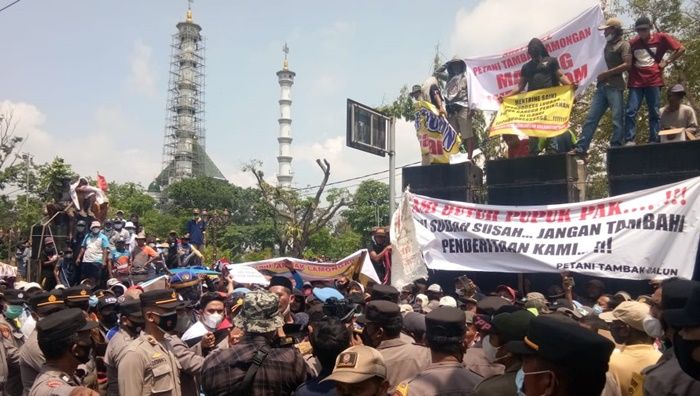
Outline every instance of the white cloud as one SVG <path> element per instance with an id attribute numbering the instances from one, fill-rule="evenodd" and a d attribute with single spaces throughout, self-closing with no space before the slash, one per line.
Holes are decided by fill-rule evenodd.
<path id="1" fill-rule="evenodd" d="M 139 144 L 139 139 L 128 140 L 140 135 L 145 131 L 140 131 L 123 112 L 120 107 L 106 106 L 97 108 L 92 124 L 87 128 L 89 132 L 70 134 L 66 131 L 55 131 L 50 129 L 51 121 L 36 105 L 6 100 L 0 103 L 0 113 L 9 108 L 14 109 L 14 116 L 17 121 L 16 135 L 28 138 L 21 150 L 32 153 L 36 163 L 50 162 L 57 156 L 64 158 L 78 174 L 95 176 L 98 171 L 110 180 L 139 182 L 145 186 L 158 175 L 153 173 L 160 169 L 160 156 L 154 157 L 150 148 Z"/>
<path id="2" fill-rule="evenodd" d="M 473 7 L 469 8 L 464 7 L 459 9 L 455 17 L 455 26 L 450 38 L 450 49 L 452 53 L 463 57 L 495 54 L 517 46 L 526 44 L 530 38 L 540 35 L 555 28 L 597 2 L 592 0 L 569 0 L 565 1 L 557 0 L 489 0 L 480 2 Z"/>
<path id="3" fill-rule="evenodd" d="M 127 80 L 127 84 L 130 89 L 135 92 L 151 97 L 156 96 L 157 86 L 157 75 L 154 70 L 152 55 L 152 48 L 144 43 L 141 39 L 137 39 L 134 44 L 130 59 L 130 71 Z"/>

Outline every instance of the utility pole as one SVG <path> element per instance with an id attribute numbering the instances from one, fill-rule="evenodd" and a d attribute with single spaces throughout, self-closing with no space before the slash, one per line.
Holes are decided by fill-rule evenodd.
<path id="1" fill-rule="evenodd" d="M 389 218 L 390 223 L 394 213 L 395 207 L 395 163 L 395 117 L 392 117 L 390 121 L 389 146 L 388 154 L 389 156 L 389 171 L 390 175 L 389 180 L 389 205 L 390 209 Z"/>
<path id="2" fill-rule="evenodd" d="M 30 158 L 30 154 L 28 153 L 23 153 L 23 158 L 25 161 L 25 200 L 27 207 L 29 204 L 29 191 L 30 193 L 29 183 L 30 175 L 29 177 Z"/>

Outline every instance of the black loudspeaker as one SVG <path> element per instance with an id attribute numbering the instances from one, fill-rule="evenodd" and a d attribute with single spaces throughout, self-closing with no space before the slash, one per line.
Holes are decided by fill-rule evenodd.
<path id="1" fill-rule="evenodd" d="M 579 202 L 578 175 L 576 157 L 565 154 L 548 155 L 486 161 L 486 177 L 488 196 L 488 203 L 492 205 L 540 205 Z"/>
<path id="2" fill-rule="evenodd" d="M 700 140 L 691 141 L 610 148 L 607 152 L 607 164 L 609 180 L 609 193 L 613 196 L 655 187 L 695 177 L 700 175 Z"/>
<path id="3" fill-rule="evenodd" d="M 402 168 L 402 189 L 409 187 L 411 192 L 420 195 L 441 199 L 465 202 L 479 202 L 483 184 L 483 171 L 472 163 L 461 163 L 457 164 L 437 164 Z"/>

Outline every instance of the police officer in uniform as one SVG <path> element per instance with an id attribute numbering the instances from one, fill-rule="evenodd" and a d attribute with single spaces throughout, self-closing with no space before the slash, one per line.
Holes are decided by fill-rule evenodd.
<path id="1" fill-rule="evenodd" d="M 36 327 L 28 338 L 26 343 L 19 349 L 19 363 L 23 389 L 23 395 L 27 395 L 44 363 L 45 363 L 45 358 L 39 346 Z M 38 321 L 52 313 L 65 309 L 64 303 L 59 291 L 55 291 L 49 292 L 40 292 L 29 297 L 29 306 Z"/>
<path id="2" fill-rule="evenodd" d="M 419 373 L 431 363 L 430 351 L 426 347 L 407 342 L 400 338 L 403 322 L 399 307 L 395 303 L 383 300 L 369 302 L 367 306 L 364 318 L 365 325 L 362 336 L 363 343 L 377 349 L 383 355 L 387 368 L 387 380 L 393 389 L 402 379 L 411 377 Z"/>
<path id="3" fill-rule="evenodd" d="M 87 362 L 90 357 L 92 345 L 90 330 L 96 327 L 98 323 L 87 321 L 80 309 L 67 309 L 49 315 L 37 324 L 37 333 L 38 345 L 46 359 L 46 363 L 42 366 L 41 370 L 29 392 L 29 396 L 100 396 L 97 392 L 79 386 L 79 382 L 73 375 L 79 364 Z"/>
<path id="4" fill-rule="evenodd" d="M 462 395 L 473 395 L 476 385 L 483 379 L 478 375 L 465 367 L 462 361 L 467 348 L 466 325 L 465 313 L 458 308 L 443 306 L 432 311 L 426 315 L 426 341 L 430 349 L 432 362 L 427 368 L 413 377 L 400 383 L 394 392 L 394 396 L 423 395 L 449 395 L 453 396 Z"/>
<path id="5" fill-rule="evenodd" d="M 89 306 L 90 291 L 89 288 L 83 285 L 78 285 L 63 290 L 63 300 L 65 301 L 65 305 L 70 308 L 79 308 L 86 313 L 88 312 Z"/>
<path id="6" fill-rule="evenodd" d="M 120 315 L 119 322 L 119 329 L 115 335 L 109 341 L 105 354 L 105 361 L 107 377 L 107 381 L 106 396 L 119 396 L 118 375 L 118 365 L 127 347 L 131 341 L 139 336 L 144 325 L 143 317 L 139 300 L 127 300 L 119 304 L 117 309 Z"/>
<path id="7" fill-rule="evenodd" d="M 21 395 L 23 390 L 21 380 L 19 364 L 19 349 L 24 343 L 26 338 L 20 329 L 22 324 L 20 319 L 23 313 L 22 307 L 26 304 L 23 292 L 15 289 L 9 289 L 2 293 L 3 300 L 6 306 L 8 306 L 4 316 L 0 314 L 0 330 L 7 338 L 3 337 L 3 343 L 8 364 L 5 386 L 6 393 L 10 396 L 17 396 Z"/>
<path id="8" fill-rule="evenodd" d="M 175 330 L 177 323 L 177 316 L 176 309 L 179 303 L 175 291 L 168 289 L 146 291 L 139 296 L 144 320 L 144 332 L 128 346 L 118 366 L 118 377 L 119 391 L 121 395 L 137 396 L 142 395 L 181 396 L 180 375 L 180 368 L 177 358 L 171 350 L 165 338 L 168 333 Z"/>

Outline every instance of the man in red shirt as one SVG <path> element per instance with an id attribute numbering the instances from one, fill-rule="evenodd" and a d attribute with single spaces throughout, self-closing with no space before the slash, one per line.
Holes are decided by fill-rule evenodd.
<path id="1" fill-rule="evenodd" d="M 660 88 L 664 85 L 663 76 L 663 71 L 667 65 L 674 62 L 684 53 L 685 49 L 677 39 L 667 33 L 659 32 L 651 33 L 651 21 L 646 17 L 640 17 L 635 23 L 636 36 L 629 41 L 633 58 L 632 66 L 629 70 L 629 93 L 625 121 L 625 145 L 633 145 L 636 132 L 636 118 L 643 98 L 649 110 L 649 137 L 648 142 L 658 142 L 658 136 L 660 115 L 659 111 L 660 97 Z M 666 52 L 672 52 L 668 59 L 664 60 Z"/>

